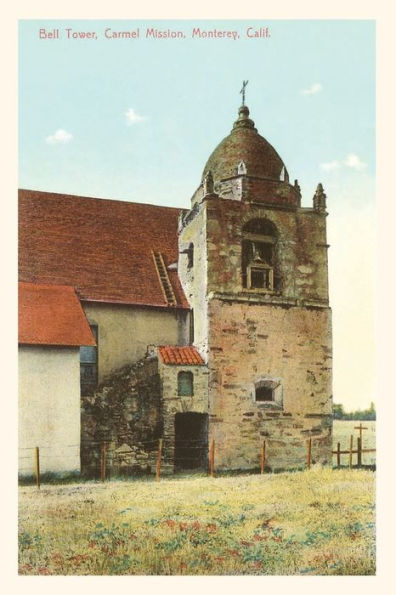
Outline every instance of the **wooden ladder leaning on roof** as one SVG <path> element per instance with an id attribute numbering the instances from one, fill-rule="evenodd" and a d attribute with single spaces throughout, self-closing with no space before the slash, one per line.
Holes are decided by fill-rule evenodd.
<path id="1" fill-rule="evenodd" d="M 173 289 L 172 285 L 170 281 L 167 269 L 165 265 L 163 257 L 161 252 L 156 252 L 152 251 L 153 258 L 158 276 L 159 278 L 161 287 L 166 301 L 169 305 L 176 306 L 177 304 L 176 298 Z"/>

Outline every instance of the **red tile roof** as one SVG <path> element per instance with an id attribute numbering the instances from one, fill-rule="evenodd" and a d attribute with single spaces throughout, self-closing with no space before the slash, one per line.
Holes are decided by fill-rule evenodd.
<path id="1" fill-rule="evenodd" d="M 185 346 L 181 347 L 177 346 L 159 346 L 158 351 L 162 360 L 164 364 L 179 365 L 204 365 L 204 361 L 194 346 Z"/>
<path id="2" fill-rule="evenodd" d="M 21 190 L 19 213 L 19 258 L 20 280 L 35 283 L 69 285 L 74 287 L 81 300 L 164 307 L 168 307 L 153 260 L 152 251 L 161 252 L 166 266 L 178 261 L 178 219 L 181 209 L 111 200 L 75 196 L 27 190 Z M 176 307 L 189 308 L 177 274 L 172 270 L 169 274 L 176 299 Z"/>
<path id="3" fill-rule="evenodd" d="M 19 283 L 19 343 L 26 344 L 69 346 L 95 345 L 95 341 L 80 303 L 73 288 L 69 286 L 49 285 L 43 285 L 27 283 Z"/>

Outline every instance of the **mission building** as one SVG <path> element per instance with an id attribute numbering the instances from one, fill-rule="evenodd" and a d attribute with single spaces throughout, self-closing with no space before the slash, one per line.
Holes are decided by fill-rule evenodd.
<path id="1" fill-rule="evenodd" d="M 42 472 L 81 472 L 95 477 L 99 470 L 102 445 L 106 444 L 107 469 L 112 473 L 154 472 L 159 439 L 163 439 L 163 472 L 207 468 L 209 447 L 214 441 L 216 470 L 253 470 L 259 466 L 261 447 L 265 439 L 267 468 L 274 470 L 304 466 L 307 438 L 312 437 L 312 461 L 331 464 L 332 403 L 331 386 L 332 370 L 331 311 L 329 307 L 326 223 L 326 195 L 319 183 L 311 207 L 302 207 L 299 183 L 290 184 L 287 168 L 274 148 L 257 132 L 246 105 L 242 105 L 230 134 L 220 142 L 207 161 L 189 210 L 28 190 L 20 190 L 19 234 L 20 474 L 32 473 L 33 449 L 39 446 Z"/>

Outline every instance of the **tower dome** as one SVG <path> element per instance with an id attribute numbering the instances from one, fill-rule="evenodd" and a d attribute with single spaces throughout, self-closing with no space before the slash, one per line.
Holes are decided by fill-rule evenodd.
<path id="1" fill-rule="evenodd" d="M 243 104 L 239 109 L 239 118 L 235 121 L 231 133 L 225 138 L 220 143 L 210 156 L 205 166 L 202 176 L 203 180 L 210 170 L 215 182 L 229 178 L 238 174 L 238 167 L 240 163 L 244 165 L 242 173 L 246 172 L 248 176 L 274 180 L 287 179 L 287 172 L 282 160 L 276 151 L 268 141 L 258 133 L 254 123 L 249 117 L 249 108 Z"/>

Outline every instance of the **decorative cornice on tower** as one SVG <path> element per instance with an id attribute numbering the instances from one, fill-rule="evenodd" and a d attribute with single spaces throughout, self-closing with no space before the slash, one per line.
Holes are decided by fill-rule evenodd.
<path id="1" fill-rule="evenodd" d="M 316 189 L 313 199 L 313 205 L 314 209 L 321 213 L 325 213 L 326 211 L 326 195 L 324 192 L 323 186 L 320 182 Z"/>

